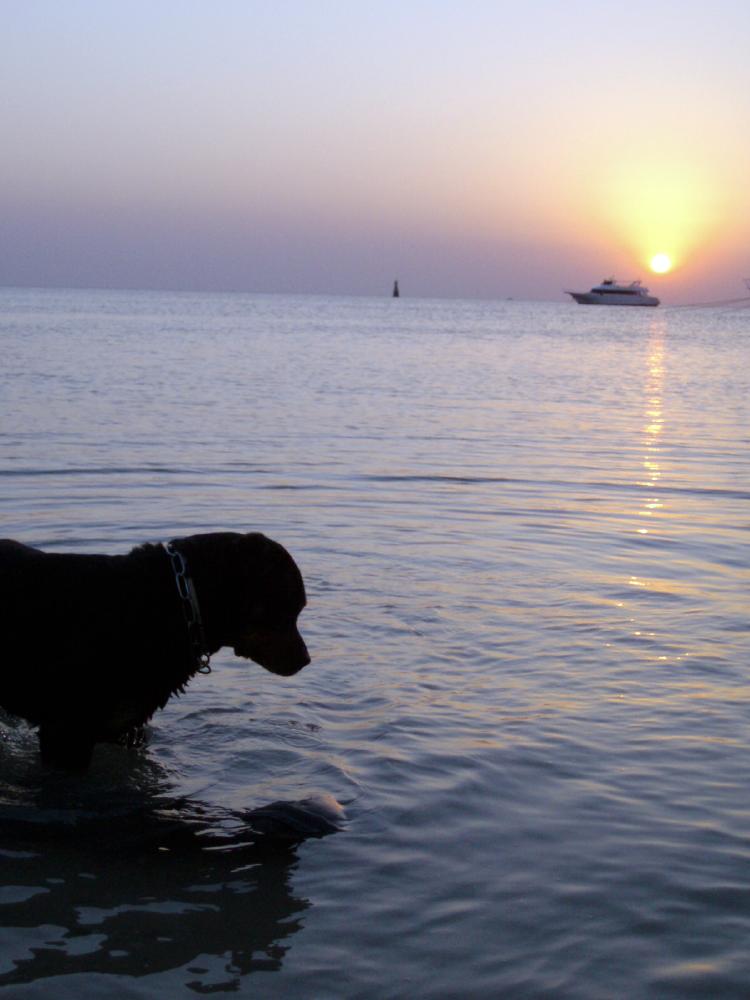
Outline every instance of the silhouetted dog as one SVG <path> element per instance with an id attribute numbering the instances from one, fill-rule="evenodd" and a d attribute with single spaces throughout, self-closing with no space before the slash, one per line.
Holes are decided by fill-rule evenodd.
<path id="1" fill-rule="evenodd" d="M 96 741 L 116 741 L 146 723 L 198 671 L 207 669 L 209 656 L 225 645 L 279 675 L 290 676 L 309 663 L 308 651 L 295 623 L 306 602 L 303 580 L 294 560 L 281 545 L 260 534 L 216 533 L 179 538 L 165 546 L 147 544 L 119 556 L 47 553 L 10 540 L 0 541 L 0 638 L 4 663 L 0 672 L 0 706 L 39 727 L 40 748 L 44 761 L 71 769 L 87 767 Z"/>

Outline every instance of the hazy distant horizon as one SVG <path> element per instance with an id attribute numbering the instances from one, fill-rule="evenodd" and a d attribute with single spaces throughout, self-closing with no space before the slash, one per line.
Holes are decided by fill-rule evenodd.
<path id="1" fill-rule="evenodd" d="M 181 287 L 81 285 L 49 285 L 26 284 L 14 285 L 0 284 L 0 290 L 26 292 L 77 292 L 169 295 L 204 296 L 290 297 L 337 298 L 392 299 L 392 281 L 389 286 L 377 292 L 273 291 L 258 289 Z M 401 290 L 400 299 L 407 301 L 472 301 L 492 303 L 516 302 L 521 303 L 559 304 L 565 303 L 575 306 L 573 301 L 564 291 L 555 297 L 528 296 L 411 294 Z M 722 299 L 695 299 L 688 301 L 661 300 L 661 305 L 667 307 L 710 306 L 735 305 L 739 308 L 750 308 L 750 294 L 744 281 L 732 295 Z M 582 284 L 581 290 L 587 290 Z M 653 292 L 653 281 L 650 286 Z"/>
<path id="2" fill-rule="evenodd" d="M 750 62 L 750 9 L 735 0 L 721 0 L 711 8 L 672 1 L 632 4 L 615 49 L 592 46 L 582 26 L 600 25 L 620 8 L 591 0 L 573 0 L 564 8 L 534 0 L 521 9 L 484 0 L 387 0 L 372 9 L 336 0 L 280 0 L 276 5 L 228 0 L 217 8 L 195 0 L 103 6 L 91 0 L 41 1 L 5 10 L 2 40 L 5 100 L 0 111 L 5 153 L 0 164 L 0 284 L 23 287 L 129 288 L 346 295 L 385 295 L 398 276 L 404 294 L 419 297 L 561 300 L 566 288 L 587 288 L 607 276 L 643 280 L 666 304 L 740 297 L 750 270 Z M 668 253 L 676 266 L 668 275 L 653 275 L 647 264 L 655 253 Z"/>

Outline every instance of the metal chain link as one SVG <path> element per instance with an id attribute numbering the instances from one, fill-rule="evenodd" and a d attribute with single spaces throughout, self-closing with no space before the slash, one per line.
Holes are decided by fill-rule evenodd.
<path id="1" fill-rule="evenodd" d="M 207 651 L 206 639 L 194 584 L 189 572 L 185 558 L 175 546 L 173 541 L 169 541 L 164 547 L 170 559 L 181 604 L 195 661 L 198 663 L 197 672 L 206 674 L 211 672 L 210 661 L 210 655 Z"/>

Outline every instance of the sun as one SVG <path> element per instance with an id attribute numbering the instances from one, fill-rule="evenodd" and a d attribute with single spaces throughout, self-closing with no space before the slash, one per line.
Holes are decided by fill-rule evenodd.
<path id="1" fill-rule="evenodd" d="M 651 258 L 650 267 L 655 273 L 664 274 L 671 270 L 672 266 L 672 262 L 669 256 L 664 253 L 657 253 Z"/>

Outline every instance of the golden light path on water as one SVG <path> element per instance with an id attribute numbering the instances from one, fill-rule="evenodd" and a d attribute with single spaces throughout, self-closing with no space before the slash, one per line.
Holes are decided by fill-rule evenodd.
<path id="1" fill-rule="evenodd" d="M 663 322 L 656 320 L 651 327 L 646 359 L 646 374 L 644 388 L 644 419 L 642 444 L 644 449 L 642 462 L 643 476 L 637 483 L 650 489 L 649 494 L 643 498 L 638 517 L 651 521 L 659 512 L 663 512 L 664 504 L 657 491 L 662 475 L 661 460 L 661 437 L 664 426 L 665 330 Z M 648 588 L 650 582 L 636 575 L 631 575 L 628 582 L 632 587 Z M 635 533 L 646 536 L 654 532 L 654 525 L 639 523 Z M 633 635 L 641 636 L 642 632 L 638 629 Z"/>
<path id="2" fill-rule="evenodd" d="M 645 472 L 645 485 L 653 487 L 658 485 L 662 473 L 660 464 L 661 438 L 664 426 L 665 337 L 665 328 L 663 320 L 655 320 L 651 329 L 647 355 L 647 372 L 645 386 L 645 423 L 643 428 L 645 453 L 643 461 L 643 468 Z M 640 512 L 648 516 L 653 510 L 663 507 L 658 497 L 650 497 L 646 503 L 647 510 Z M 648 529 L 643 528 L 641 533 L 648 533 Z"/>
<path id="3" fill-rule="evenodd" d="M 665 400 L 667 385 L 667 323 L 663 318 L 652 320 L 645 356 L 643 399 L 643 421 L 641 429 L 642 456 L 640 474 L 636 482 L 638 486 L 645 487 L 648 492 L 642 497 L 637 515 L 638 521 L 634 531 L 645 539 L 650 538 L 656 542 L 666 527 L 667 504 L 660 490 L 664 474 L 663 454 L 664 450 L 663 436 L 665 428 Z M 675 581 L 653 579 L 653 558 L 646 560 L 652 572 L 643 575 L 631 574 L 627 582 L 632 587 L 645 591 L 667 588 L 671 593 L 680 585 Z M 688 655 L 686 649 L 668 656 L 663 650 L 656 652 L 655 659 L 659 661 L 681 660 Z M 636 637 L 654 641 L 658 636 L 643 623 L 641 628 L 634 629 L 632 634 Z M 639 624 L 635 618 L 630 618 L 631 625 Z"/>

